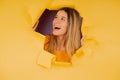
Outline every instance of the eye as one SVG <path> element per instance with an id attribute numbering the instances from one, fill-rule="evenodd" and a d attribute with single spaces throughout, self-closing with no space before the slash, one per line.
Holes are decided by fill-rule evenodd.
<path id="1" fill-rule="evenodd" d="M 65 19 L 66 18 L 62 17 L 61 20 L 65 21 Z"/>
<path id="2" fill-rule="evenodd" d="M 58 17 L 56 16 L 55 16 L 54 19 Z"/>

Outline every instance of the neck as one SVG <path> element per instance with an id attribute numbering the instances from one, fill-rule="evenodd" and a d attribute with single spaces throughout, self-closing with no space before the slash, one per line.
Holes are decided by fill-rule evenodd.
<path id="1" fill-rule="evenodd" d="M 65 49 L 65 36 L 58 36 L 57 39 L 57 45 L 56 49 L 62 51 L 66 50 Z"/>

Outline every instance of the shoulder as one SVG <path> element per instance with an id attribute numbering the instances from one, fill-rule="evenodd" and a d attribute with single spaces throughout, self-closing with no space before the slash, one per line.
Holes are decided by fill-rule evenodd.
<path id="1" fill-rule="evenodd" d="M 50 40 L 51 35 L 45 35 L 45 43 L 49 42 Z"/>
<path id="2" fill-rule="evenodd" d="M 45 38 L 48 39 L 49 39 L 51 35 L 45 35 Z"/>

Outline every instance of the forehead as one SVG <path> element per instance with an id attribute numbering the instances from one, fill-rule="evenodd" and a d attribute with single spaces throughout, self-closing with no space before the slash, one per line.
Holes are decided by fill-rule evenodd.
<path id="1" fill-rule="evenodd" d="M 59 16 L 63 16 L 67 18 L 67 13 L 63 10 L 59 10 L 56 15 Z"/>

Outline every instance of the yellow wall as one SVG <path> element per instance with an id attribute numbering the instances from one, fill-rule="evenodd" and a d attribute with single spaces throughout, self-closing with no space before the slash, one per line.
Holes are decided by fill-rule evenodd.
<path id="1" fill-rule="evenodd" d="M 120 1 L 118 0 L 65 0 L 67 1 L 59 0 L 28 0 L 24 1 L 24 0 L 19 1 L 13 0 L 1 0 L 0 3 L 0 80 L 54 80 L 120 80 L 120 49 L 119 51 L 120 45 L 120 36 L 119 38 L 120 32 Z M 41 35 L 31 30 L 32 27 L 35 23 L 44 10 L 45 8 L 52 9 L 56 9 L 65 6 L 73 7 L 78 10 L 83 18 L 82 32 L 85 37 L 84 43 L 83 47 L 76 52 L 76 55 L 73 56 L 72 61 L 73 62 L 72 67 L 68 67 L 63 64 L 58 65 L 60 66 L 54 65 L 53 64 L 52 68 L 43 68 L 38 64 L 37 63 L 38 57 L 41 52 L 42 48 L 43 48 L 44 36 Z M 85 55 L 81 55 L 82 52 Z"/>

